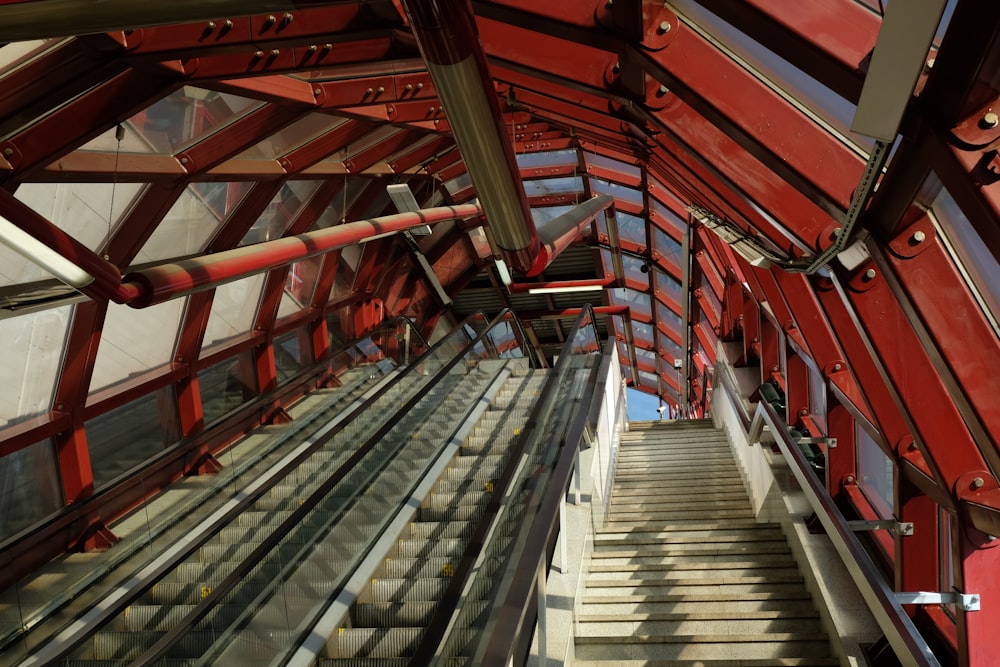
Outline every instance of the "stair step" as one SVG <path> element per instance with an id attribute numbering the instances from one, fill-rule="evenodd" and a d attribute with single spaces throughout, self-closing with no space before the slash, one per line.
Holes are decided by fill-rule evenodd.
<path id="1" fill-rule="evenodd" d="M 596 639 L 611 643 L 654 642 L 666 643 L 676 641 L 678 637 L 685 637 L 694 642 L 721 642 L 732 636 L 734 641 L 766 641 L 767 637 L 784 636 L 787 640 L 804 639 L 816 639 L 824 636 L 816 618 L 783 618 L 743 619 L 725 618 L 724 619 L 676 620 L 620 620 L 585 622 L 578 621 L 576 628 L 576 640 L 581 643 L 593 643 Z"/>
<path id="2" fill-rule="evenodd" d="M 622 665 L 624 660 L 660 660 L 667 659 L 703 662 L 709 660 L 728 660 L 742 666 L 745 660 L 758 660 L 764 658 L 802 657 L 827 658 L 830 654 L 829 643 L 824 639 L 812 639 L 793 633 L 768 635 L 712 635 L 696 637 L 675 636 L 666 641 L 651 641 L 641 635 L 628 642 L 609 643 L 603 638 L 577 642 L 576 656 L 579 661 L 592 660 L 612 661 L 616 665 Z"/>

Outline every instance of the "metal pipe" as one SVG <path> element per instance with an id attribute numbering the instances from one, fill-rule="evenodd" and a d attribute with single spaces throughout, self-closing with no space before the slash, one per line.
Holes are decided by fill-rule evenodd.
<path id="1" fill-rule="evenodd" d="M 480 40 L 469 0 L 401 0 L 410 24 L 484 210 L 497 250 L 506 263 L 519 272 L 534 275 L 541 245 L 534 225 L 514 154 Z"/>
<path id="2" fill-rule="evenodd" d="M 551 220 L 538 230 L 540 245 L 538 253 L 533 264 L 526 273 L 528 277 L 537 275 L 543 271 L 561 252 L 573 242 L 584 227 L 591 223 L 594 217 L 607 210 L 614 204 L 614 197 L 609 195 L 598 195 L 576 206 L 569 211 Z"/>
<path id="3" fill-rule="evenodd" d="M 135 295 L 127 304 L 136 308 L 147 307 L 176 297 L 211 288 L 245 277 L 364 241 L 373 237 L 407 230 L 416 227 L 481 215 L 482 210 L 477 204 L 451 207 L 439 207 L 416 212 L 402 213 L 344 224 L 322 230 L 154 267 L 131 273 L 124 277 L 125 287 L 134 291 Z"/>

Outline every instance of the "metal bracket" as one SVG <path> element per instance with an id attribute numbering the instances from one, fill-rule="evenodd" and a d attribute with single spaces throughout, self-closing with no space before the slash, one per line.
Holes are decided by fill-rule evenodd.
<path id="1" fill-rule="evenodd" d="M 800 445 L 805 444 L 823 444 L 831 449 L 837 447 L 837 438 L 823 437 L 802 437 L 796 439 L 796 443 Z"/>
<path id="2" fill-rule="evenodd" d="M 943 593 L 918 591 L 920 592 L 896 592 L 895 596 L 900 604 L 955 604 L 965 611 L 980 611 L 980 594 L 963 594 L 955 592 Z"/>
<path id="3" fill-rule="evenodd" d="M 901 536 L 913 536 L 913 522 L 899 522 L 894 519 L 887 519 L 885 520 L 858 520 L 846 522 L 848 527 L 854 532 L 858 532 L 878 530 L 890 530 Z"/>

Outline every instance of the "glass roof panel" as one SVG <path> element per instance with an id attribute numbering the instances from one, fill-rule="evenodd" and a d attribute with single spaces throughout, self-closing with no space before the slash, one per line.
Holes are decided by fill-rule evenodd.
<path id="1" fill-rule="evenodd" d="M 681 256 L 682 250 L 682 245 L 658 228 L 653 227 L 652 231 L 654 247 L 655 251 L 659 254 L 661 260 L 674 267 L 680 270 L 683 264 Z"/>
<path id="2" fill-rule="evenodd" d="M 208 244 L 252 187 L 253 183 L 202 182 L 189 185 L 149 238 L 135 260 L 136 264 L 183 257 L 203 251 Z"/>
<path id="3" fill-rule="evenodd" d="M 583 193 L 583 178 L 570 176 L 556 178 L 528 180 L 524 181 L 525 191 L 528 197 L 558 194 Z"/>
<path id="4" fill-rule="evenodd" d="M 444 186 L 448 193 L 454 196 L 455 194 L 472 186 L 471 176 L 467 172 L 463 172 L 462 174 L 444 183 Z"/>
<path id="5" fill-rule="evenodd" d="M 643 365 L 655 369 L 657 362 L 657 356 L 654 352 L 637 347 L 636 348 L 635 353 L 636 351 L 637 362 Z"/>
<path id="6" fill-rule="evenodd" d="M 594 194 L 607 194 L 613 196 L 617 199 L 634 205 L 640 207 L 643 205 L 643 194 L 638 190 L 600 179 L 591 177 L 590 180 L 591 188 Z"/>
<path id="7" fill-rule="evenodd" d="M 575 208 L 571 205 L 565 206 L 535 207 L 531 209 L 533 221 L 538 225 L 542 225 Z"/>
<path id="8" fill-rule="evenodd" d="M 320 186 L 322 182 L 313 180 L 305 181 L 288 181 L 274 197 L 265 211 L 261 214 L 248 231 L 238 245 L 242 246 L 276 239 L 282 237 L 290 224 Z"/>
<path id="9" fill-rule="evenodd" d="M 90 387 L 91 394 L 99 390 L 140 375 L 171 362 L 187 298 L 178 298 L 147 308 L 135 309 L 123 304 L 110 303 L 104 323 Z"/>
<path id="10" fill-rule="evenodd" d="M 0 72 L 11 70 L 28 61 L 63 40 L 59 39 L 42 39 L 7 43 L 0 47 Z"/>
<path id="11" fill-rule="evenodd" d="M 641 169 L 639 166 L 630 164 L 608 157 L 598 154 L 588 152 L 584 152 L 584 156 L 587 162 L 595 166 L 619 172 L 625 175 L 633 178 L 637 178 L 641 177 Z"/>
<path id="12" fill-rule="evenodd" d="M 659 270 L 654 270 L 655 280 L 655 287 L 657 294 L 662 295 L 667 298 L 676 303 L 681 303 L 682 284 L 671 276 Z"/>
<path id="13" fill-rule="evenodd" d="M 7 426 L 47 412 L 51 409 L 56 384 L 62 365 L 63 351 L 73 306 L 65 306 L 26 314 L 0 319 L 0 340 L 4 340 L 5 352 L 0 358 L 0 427 Z"/>
<path id="14" fill-rule="evenodd" d="M 240 335 L 248 333 L 253 326 L 258 310 L 265 274 L 261 273 L 220 286 L 215 291 L 210 315 L 207 325 L 202 348 L 203 353 L 210 348 Z"/>
<path id="15" fill-rule="evenodd" d="M 575 149 L 567 150 L 529 152 L 516 154 L 516 159 L 517 163 L 520 168 L 533 168 L 572 165 L 578 164 L 577 153 Z"/>
<path id="16" fill-rule="evenodd" d="M 116 228 L 122 217 L 146 185 L 138 183 L 120 183 L 116 185 L 109 183 L 27 183 L 20 186 L 15 194 L 17 198 L 58 227 L 92 250 L 100 251 L 107 242 L 109 231 Z M 8 285 L 47 279 L 53 277 L 39 266 L 4 246 L 0 246 L 0 284 Z"/>
<path id="17" fill-rule="evenodd" d="M 670 360 L 670 363 L 664 365 L 672 371 L 673 369 L 672 363 L 674 359 L 681 359 L 683 355 L 680 346 L 669 337 L 661 334 L 658 341 L 662 356 L 663 356 Z"/>
<path id="18" fill-rule="evenodd" d="M 620 211 L 616 211 L 616 218 L 618 229 L 620 239 L 629 241 L 646 247 L 646 221 L 639 217 Z"/>
<path id="19" fill-rule="evenodd" d="M 334 129 L 347 122 L 346 118 L 319 113 L 310 113 L 287 127 L 277 132 L 238 155 L 236 159 L 276 159 L 329 131 Z"/>
<path id="20" fill-rule="evenodd" d="M 668 307 L 659 301 L 655 301 L 656 305 L 656 311 L 657 321 L 668 329 L 677 332 L 681 331 L 682 319 L 680 315 L 674 312 Z"/>
<path id="21" fill-rule="evenodd" d="M 643 257 L 633 255 L 626 253 L 622 253 L 622 262 L 625 274 L 626 280 L 636 281 L 645 284 L 649 283 L 649 266 Z M 644 266 L 647 271 L 642 271 Z"/>
<path id="22" fill-rule="evenodd" d="M 648 345 L 652 345 L 654 341 L 653 338 L 654 331 L 651 325 L 636 320 L 632 320 L 632 326 L 634 338 L 643 342 Z"/>
<path id="23" fill-rule="evenodd" d="M 291 266 L 286 278 L 283 296 L 279 306 L 278 319 L 300 312 L 311 304 L 316 285 L 323 262 L 323 256 L 316 256 L 296 263 Z"/>
<path id="24" fill-rule="evenodd" d="M 634 314 L 644 319 L 650 319 L 652 315 L 649 296 L 631 289 L 623 288 L 615 288 L 610 291 L 611 299 L 617 304 L 629 306 Z"/>
<path id="25" fill-rule="evenodd" d="M 659 379 L 655 374 L 640 370 L 638 374 L 641 384 L 650 388 L 659 394 Z"/>
<path id="26" fill-rule="evenodd" d="M 184 86 L 131 117 L 125 124 L 127 135 L 135 138 L 122 146 L 122 151 L 147 152 L 165 154 L 174 154 L 224 127 L 262 105 L 259 101 L 191 86 Z M 84 146 L 84 150 L 113 150 L 115 146 L 107 146 L 108 132 Z M 113 129 L 109 138 L 114 139 Z"/>
<path id="27" fill-rule="evenodd" d="M 653 215 L 650 217 L 660 226 L 669 230 L 670 235 L 676 239 L 683 238 L 687 231 L 687 225 L 686 221 L 676 215 L 662 203 L 655 198 L 651 197 L 649 201 Z"/>

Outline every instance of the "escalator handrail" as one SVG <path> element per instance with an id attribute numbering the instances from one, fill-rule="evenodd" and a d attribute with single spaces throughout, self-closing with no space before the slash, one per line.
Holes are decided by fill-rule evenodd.
<path id="1" fill-rule="evenodd" d="M 63 659 L 109 620 L 124 610 L 226 526 L 290 473 L 379 399 L 382 393 L 369 397 L 354 408 L 340 422 L 282 465 L 280 469 L 273 469 L 269 481 L 250 492 L 241 492 L 239 501 L 218 516 L 198 534 L 190 534 L 175 545 L 173 553 L 150 570 L 151 564 L 142 568 L 127 581 L 129 587 L 124 591 L 119 587 L 106 596 L 103 603 L 93 606 L 65 628 L 51 637 L 36 651 L 25 657 L 25 666 Z M 480 342 L 480 335 L 466 343 L 439 372 L 446 373 Z M 418 371 L 419 361 L 399 373 L 385 385 L 382 394 Z M 452 332 L 465 331 L 473 320 L 487 317 L 481 310 L 465 318 Z M 449 342 L 450 333 L 427 351 L 420 359 L 430 358 Z M 85 632 L 79 620 L 92 612 L 96 615 L 85 625 L 89 628 Z M 415 396 L 422 397 L 435 383 L 430 380 Z M 75 635 L 64 641 L 58 640 L 70 629 Z M 118 594 L 109 603 L 107 599 Z M 432 380 L 439 379 L 437 372 Z"/>
<path id="2" fill-rule="evenodd" d="M 408 667 L 422 667 L 431 663 L 439 647 L 447 641 L 451 620 L 457 615 L 462 593 L 472 577 L 488 536 L 501 513 L 503 500 L 513 482 L 520 461 L 536 437 L 543 418 L 552 402 L 556 400 L 558 387 L 567 374 L 574 354 L 571 345 L 587 319 L 593 328 L 595 341 L 599 339 L 592 309 L 587 304 L 567 338 L 555 367 L 540 392 L 541 399 L 536 403 L 509 457 L 507 466 L 494 485 L 491 499 L 481 515 L 469 541 L 469 545 L 458 564 L 422 638 L 408 663 Z M 568 484 L 576 449 L 588 421 L 593 394 L 591 386 L 588 396 L 584 396 L 567 440 L 553 474 L 562 479 L 563 468 L 568 465 L 564 487 Z M 547 517 L 554 521 L 558 519 L 558 504 L 553 518 Z M 543 446 L 552 446 L 549 441 Z"/>
<path id="3" fill-rule="evenodd" d="M 901 663 L 907 667 L 940 667 L 940 663 L 904 609 L 853 531 L 849 527 L 821 481 L 816 475 L 792 436 L 786 423 L 766 401 L 759 401 L 746 436 L 751 445 L 758 443 L 765 427 L 767 426 L 790 469 L 877 622 Z"/>

